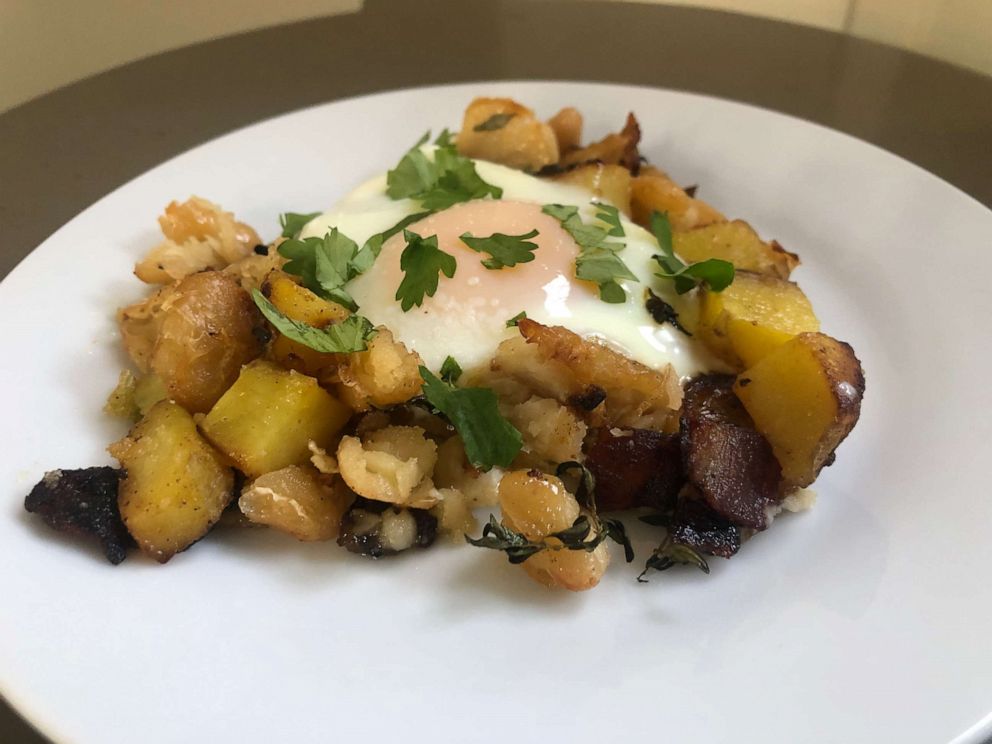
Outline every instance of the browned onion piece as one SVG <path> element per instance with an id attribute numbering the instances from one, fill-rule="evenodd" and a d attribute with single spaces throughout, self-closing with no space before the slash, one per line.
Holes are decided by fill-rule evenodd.
<path id="1" fill-rule="evenodd" d="M 624 430 L 616 433 L 607 427 L 595 431 L 595 438 L 587 450 L 585 464 L 596 479 L 596 506 L 603 511 L 631 509 L 640 506 L 648 506 L 664 511 L 670 508 L 684 480 L 678 435 L 642 429 Z"/>
<path id="2" fill-rule="evenodd" d="M 734 524 L 761 530 L 767 526 L 766 505 L 777 497 L 781 478 L 781 469 L 767 440 L 755 430 L 751 419 L 733 392 L 734 377 L 727 375 L 704 375 L 694 379 L 686 386 L 681 421 L 683 460 L 688 481 L 697 488 L 706 504 L 718 515 Z"/>

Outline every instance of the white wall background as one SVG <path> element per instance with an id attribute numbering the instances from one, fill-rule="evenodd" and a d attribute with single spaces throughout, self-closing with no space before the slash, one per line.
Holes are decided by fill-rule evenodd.
<path id="1" fill-rule="evenodd" d="M 302 19 L 358 10 L 363 0 L 0 0 L 0 112 L 70 82 L 145 56 L 211 38 Z M 729 10 L 813 25 L 890 43 L 937 57 L 992 75 L 992 0 L 637 0 Z"/>

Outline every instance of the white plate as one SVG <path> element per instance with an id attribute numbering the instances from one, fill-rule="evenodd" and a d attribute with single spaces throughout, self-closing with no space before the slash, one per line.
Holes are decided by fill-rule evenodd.
<path id="1" fill-rule="evenodd" d="M 986 478 L 990 430 L 988 321 L 992 313 L 992 213 L 942 181 L 879 149 L 804 121 L 712 98 L 642 88 L 567 83 L 507 83 L 451 86 L 390 93 L 329 104 L 254 125 L 190 151 L 111 193 L 54 234 L 0 285 L 0 311 L 6 359 L 0 370 L 0 402 L 6 421 L 0 479 L 5 506 L 0 521 L 0 690 L 40 728 L 55 740 L 87 743 L 205 741 L 328 741 L 369 734 L 382 741 L 588 741 L 615 735 L 628 742 L 941 742 L 959 736 L 992 710 L 992 539 L 992 503 Z M 852 343 L 864 363 L 868 386 L 860 424 L 818 482 L 819 505 L 810 513 L 783 518 L 707 576 L 688 570 L 671 571 L 638 585 L 634 568 L 616 560 L 604 585 L 584 595 L 549 594 L 493 553 L 453 546 L 372 564 L 328 544 L 307 545 L 260 531 L 215 534 L 163 567 L 134 555 L 118 568 L 22 512 L 23 496 L 46 469 L 106 463 L 105 445 L 122 432 L 99 411 L 122 363 L 112 317 L 116 306 L 141 294 L 130 264 L 155 241 L 155 217 L 168 201 L 194 192 L 220 202 L 271 238 L 279 212 L 327 207 L 354 184 L 390 166 L 425 128 L 456 127 L 471 96 L 512 94 L 546 116 L 571 103 L 585 112 L 590 136 L 606 133 L 634 109 L 645 130 L 642 151 L 730 215 L 744 217 L 804 258 L 798 275 L 829 333 Z M 978 742 L 992 719 L 961 740 Z"/>

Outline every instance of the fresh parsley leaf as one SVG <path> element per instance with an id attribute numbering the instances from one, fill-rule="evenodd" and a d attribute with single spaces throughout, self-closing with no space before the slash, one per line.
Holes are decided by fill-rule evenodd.
<path id="1" fill-rule="evenodd" d="M 426 367 L 420 366 L 420 373 L 423 380 L 423 393 L 429 403 L 448 418 L 462 439 L 469 462 L 480 470 L 489 471 L 493 466 L 508 467 L 522 448 L 522 435 L 499 413 L 495 391 L 485 388 L 456 388 L 437 378 Z"/>
<path id="2" fill-rule="evenodd" d="M 376 333 L 370 321 L 360 315 L 351 315 L 344 320 L 321 329 L 289 318 L 280 311 L 258 290 L 254 289 L 252 293 L 253 300 L 261 312 L 281 334 L 314 350 L 327 353 L 346 353 L 364 351 L 367 347 L 367 343 Z"/>
<path id="3" fill-rule="evenodd" d="M 733 264 L 727 261 L 713 258 L 687 265 L 674 254 L 671 226 L 667 214 L 654 211 L 651 216 L 650 225 L 662 253 L 652 256 L 662 269 L 656 276 L 673 280 L 677 294 L 683 294 L 704 283 L 711 291 L 720 292 L 733 282 L 735 272 Z"/>
<path id="4" fill-rule="evenodd" d="M 304 226 L 310 221 L 321 214 L 321 212 L 307 213 L 298 213 L 288 212 L 280 215 L 279 220 L 282 230 L 282 236 L 286 238 L 293 238 L 297 237 Z"/>
<path id="5" fill-rule="evenodd" d="M 537 244 L 527 241 L 539 235 L 536 229 L 525 234 L 519 235 L 508 235 L 496 232 L 488 237 L 474 237 L 469 233 L 462 234 L 460 238 L 468 247 L 477 252 L 484 252 L 489 254 L 491 258 L 480 261 L 483 266 L 491 270 L 497 270 L 506 267 L 512 267 L 519 263 L 527 263 L 534 260 L 534 251 L 538 248 Z"/>
<path id="6" fill-rule="evenodd" d="M 427 135 L 405 154 L 396 168 L 387 173 L 387 195 L 394 199 L 412 198 L 421 201 L 425 209 L 432 210 L 444 209 L 458 203 L 488 196 L 499 198 L 502 194 L 502 189 L 487 183 L 479 176 L 472 161 L 458 154 L 450 134 L 444 131 L 436 142 L 432 161 L 420 148 L 426 141 Z"/>
<path id="7" fill-rule="evenodd" d="M 369 237 L 352 260 L 352 264 L 357 275 L 363 273 L 369 269 L 379 255 L 383 245 L 389 238 L 403 230 L 408 226 L 432 214 L 432 211 L 423 211 L 409 215 L 387 230 Z"/>
<path id="8" fill-rule="evenodd" d="M 521 319 L 527 318 L 527 314 L 526 311 L 522 311 L 506 321 L 506 328 L 517 327 Z"/>
<path id="9" fill-rule="evenodd" d="M 515 113 L 496 113 L 491 116 L 481 123 L 474 126 L 472 130 L 476 132 L 495 131 L 504 128 L 509 121 L 515 116 Z"/>
<path id="10" fill-rule="evenodd" d="M 619 211 L 616 207 L 607 204 L 599 203 L 596 218 L 610 226 L 610 230 L 606 234 L 612 237 L 625 237 L 625 232 L 620 222 Z"/>
<path id="11" fill-rule="evenodd" d="M 437 290 L 440 272 L 450 279 L 454 276 L 456 269 L 456 261 L 454 257 L 438 248 L 437 235 L 423 238 L 415 233 L 403 230 L 407 245 L 400 256 L 400 268 L 404 272 L 404 276 L 394 298 L 401 303 L 401 308 L 405 312 L 414 306 L 421 306 L 425 296 L 433 296 Z"/>
<path id="12" fill-rule="evenodd" d="M 615 232 L 611 220 L 616 216 L 616 227 L 619 227 L 619 217 L 609 210 L 616 210 L 606 205 L 599 205 L 601 211 L 596 216 L 612 227 L 608 229 L 595 225 L 587 225 L 581 221 L 578 207 L 553 204 L 542 207 L 543 212 L 557 219 L 580 247 L 580 252 L 576 259 L 576 277 L 599 284 L 600 298 L 606 302 L 616 304 L 626 302 L 626 293 L 619 283 L 620 279 L 639 280 L 616 253 L 626 247 L 622 242 L 607 240 Z"/>
<path id="13" fill-rule="evenodd" d="M 449 148 L 454 146 L 453 134 L 445 127 L 435 140 L 434 143 L 437 147 Z"/>
<path id="14" fill-rule="evenodd" d="M 283 271 L 300 277 L 302 285 L 319 296 L 338 303 L 353 311 L 357 309 L 355 302 L 343 288 L 344 284 L 360 272 L 351 264 L 358 250 L 355 242 L 334 228 L 322 238 L 289 239 L 278 245 L 279 254 L 290 260 L 283 266 Z"/>
<path id="15" fill-rule="evenodd" d="M 452 384 L 456 383 L 462 374 L 463 370 L 455 359 L 450 355 L 445 358 L 440 369 L 441 380 L 447 383 Z"/>

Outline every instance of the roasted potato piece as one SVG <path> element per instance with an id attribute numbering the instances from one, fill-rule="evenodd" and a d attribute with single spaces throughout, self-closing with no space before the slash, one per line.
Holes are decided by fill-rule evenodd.
<path id="1" fill-rule="evenodd" d="M 750 367 L 777 347 L 785 343 L 799 333 L 819 331 L 819 323 L 807 298 L 798 285 L 788 281 L 746 272 L 737 272 L 733 283 L 721 292 L 703 291 L 701 296 L 697 335 L 713 352 L 738 369 Z"/>
<path id="2" fill-rule="evenodd" d="M 462 127 L 457 137 L 457 149 L 463 156 L 496 162 L 519 170 L 536 171 L 559 160 L 558 142 L 552 127 L 536 118 L 532 110 L 510 99 L 500 98 L 477 98 L 470 103 L 465 112 Z"/>
<path id="3" fill-rule="evenodd" d="M 673 413 L 681 405 L 681 389 L 677 375 L 669 365 L 657 371 L 629 359 L 601 344 L 585 340 L 563 327 L 546 326 L 526 318 L 519 321 L 518 329 L 527 344 L 521 344 L 516 338 L 502 343 L 497 350 L 493 368 L 516 378 L 527 385 L 538 395 L 554 398 L 564 404 L 572 404 L 591 392 L 599 392 L 606 408 L 594 410 L 611 425 L 661 429 L 671 423 Z"/>
<path id="4" fill-rule="evenodd" d="M 571 106 L 562 109 L 549 120 L 548 124 L 554 132 L 558 145 L 559 153 L 563 154 L 580 147 L 583 123 L 583 118 L 580 112 Z"/>
<path id="5" fill-rule="evenodd" d="M 823 466 L 832 461 L 833 453 L 857 422 L 865 386 L 861 365 L 850 346 L 821 333 L 802 333 L 770 353 L 738 377 L 733 389 L 753 420 L 756 427 L 769 441 L 782 468 L 784 478 L 789 485 L 802 487 L 812 483 Z"/>
<path id="6" fill-rule="evenodd" d="M 587 426 L 572 410 L 560 404 L 555 399 L 533 396 L 523 403 L 504 407 L 504 414 L 511 424 L 521 432 L 525 449 L 545 462 L 554 463 L 569 461 L 577 461 L 582 459 L 582 444 L 587 431 Z"/>
<path id="7" fill-rule="evenodd" d="M 781 480 L 781 468 L 768 441 L 755 427 L 754 423 L 733 392 L 734 377 L 727 375 L 703 375 L 692 380 L 686 387 L 681 423 L 683 462 L 687 481 L 696 488 L 708 507 L 721 518 L 733 524 L 760 530 L 767 525 L 767 507 L 778 497 Z"/>
<path id="8" fill-rule="evenodd" d="M 26 511 L 40 515 L 49 526 L 58 531 L 96 538 L 100 543 L 106 558 L 115 565 L 123 561 L 129 548 L 135 545 L 121 518 L 118 507 L 118 489 L 122 471 L 108 467 L 92 467 L 78 470 L 56 470 L 47 472 L 26 498 L 24 504 Z"/>
<path id="9" fill-rule="evenodd" d="M 310 457 L 310 441 L 325 449 L 332 445 L 335 437 L 349 420 L 351 412 L 318 384 L 315 379 L 258 359 L 242 369 L 240 376 L 203 419 L 200 425 L 204 435 L 248 476 L 255 477 L 292 465 L 306 463 Z"/>
<path id="10" fill-rule="evenodd" d="M 191 274 L 208 269 L 220 269 L 250 254 L 261 241 L 256 232 L 246 224 L 236 221 L 231 213 L 223 211 L 219 206 L 199 197 L 192 197 L 182 204 L 174 201 L 167 206 L 159 222 L 166 240 L 154 248 L 135 266 L 135 273 L 143 282 L 155 284 L 168 284 Z"/>
<path id="11" fill-rule="evenodd" d="M 173 401 L 161 401 L 122 439 L 110 445 L 108 450 L 120 463 L 126 474 L 120 485 L 118 503 L 123 522 L 144 553 L 163 563 L 205 535 L 234 496 L 234 474 L 223 458 L 199 435 L 191 415 Z"/>
<path id="12" fill-rule="evenodd" d="M 437 532 L 437 519 L 432 513 L 421 509 L 402 508 L 378 501 L 373 501 L 358 497 L 343 517 L 341 523 L 341 533 L 336 542 L 350 552 L 373 558 L 377 558 L 396 554 L 415 547 L 429 547 L 435 540 Z"/>
<path id="13" fill-rule="evenodd" d="M 342 477 L 349 488 L 367 499 L 420 508 L 430 508 L 441 498 L 429 481 L 437 459 L 437 445 L 427 437 L 421 427 L 389 426 L 372 432 L 363 440 L 350 436 L 343 437 L 337 451 L 338 466 Z"/>
<path id="14" fill-rule="evenodd" d="M 253 289 L 260 289 L 268 275 L 272 272 L 280 270 L 287 261 L 276 249 L 277 243 L 269 246 L 256 246 L 251 254 L 230 264 L 223 269 L 223 273 L 233 276 L 245 290 L 249 292 Z"/>
<path id="15" fill-rule="evenodd" d="M 579 186 L 587 190 L 598 199 L 605 199 L 620 210 L 625 215 L 629 217 L 631 213 L 630 195 L 631 189 L 631 172 L 621 165 L 590 163 L 575 167 L 551 178 L 556 181 Z"/>
<path id="16" fill-rule="evenodd" d="M 242 491 L 238 504 L 241 511 L 252 523 L 265 525 L 291 535 L 302 541 L 318 541 L 329 540 L 337 537 L 341 520 L 353 500 L 353 494 L 342 486 L 335 488 L 322 482 L 317 472 L 308 466 L 292 465 L 260 476 Z"/>
<path id="17" fill-rule="evenodd" d="M 385 328 L 379 327 L 376 334 L 369 342 L 367 350 L 346 355 L 335 371 L 339 383 L 334 387 L 340 398 L 357 411 L 365 411 L 373 407 L 384 408 L 403 403 L 420 394 L 423 382 L 419 370 L 422 360 L 416 352 L 408 350 L 404 344 L 395 340 L 391 332 Z"/>
<path id="18" fill-rule="evenodd" d="M 571 527 L 580 514 L 580 508 L 575 498 L 558 478 L 534 470 L 508 472 L 499 483 L 499 500 L 502 511 L 502 520 L 507 527 L 523 534 L 530 540 L 538 540 Z M 545 549 L 526 559 L 522 565 L 529 576 L 548 587 L 559 587 L 574 591 L 589 590 L 599 583 L 609 563 L 609 552 L 604 542 L 591 551 L 560 549 Z"/>
<path id="19" fill-rule="evenodd" d="M 351 314 L 347 309 L 333 302 L 327 301 L 299 284 L 284 272 L 276 271 L 268 275 L 263 285 L 262 291 L 277 309 L 290 318 L 318 328 L 322 328 L 345 319 Z M 277 333 L 268 350 L 269 357 L 287 367 L 311 376 L 318 376 L 324 371 L 335 368 L 340 360 L 340 355 L 319 352 Z"/>
<path id="20" fill-rule="evenodd" d="M 655 168 L 644 167 L 631 183 L 631 210 L 633 222 L 650 229 L 650 220 L 653 212 L 667 213 L 673 231 L 684 231 L 726 220 L 722 214 L 705 202 L 691 196 L 661 171 Z"/>
<path id="21" fill-rule="evenodd" d="M 732 262 L 737 270 L 763 274 L 782 279 L 788 279 L 792 271 L 799 263 L 799 256 L 784 250 L 776 241 L 769 243 L 762 241 L 748 223 L 740 220 L 721 222 L 683 232 L 673 233 L 673 248 L 677 254 L 690 263 L 716 258 Z"/>
<path id="22" fill-rule="evenodd" d="M 150 360 L 150 368 L 162 381 L 169 396 L 190 412 L 205 412 L 214 404 L 237 377 L 242 366 L 263 352 L 258 332 L 264 320 L 251 298 L 232 277 L 216 271 L 205 271 L 185 278 L 176 285 L 174 292 L 162 307 L 158 335 Z"/>
<path id="23" fill-rule="evenodd" d="M 558 164 L 565 167 L 582 163 L 594 162 L 619 165 L 636 175 L 640 167 L 640 156 L 637 148 L 641 135 L 639 125 L 633 113 L 629 113 L 621 132 L 608 135 L 600 141 L 563 154 Z"/>

